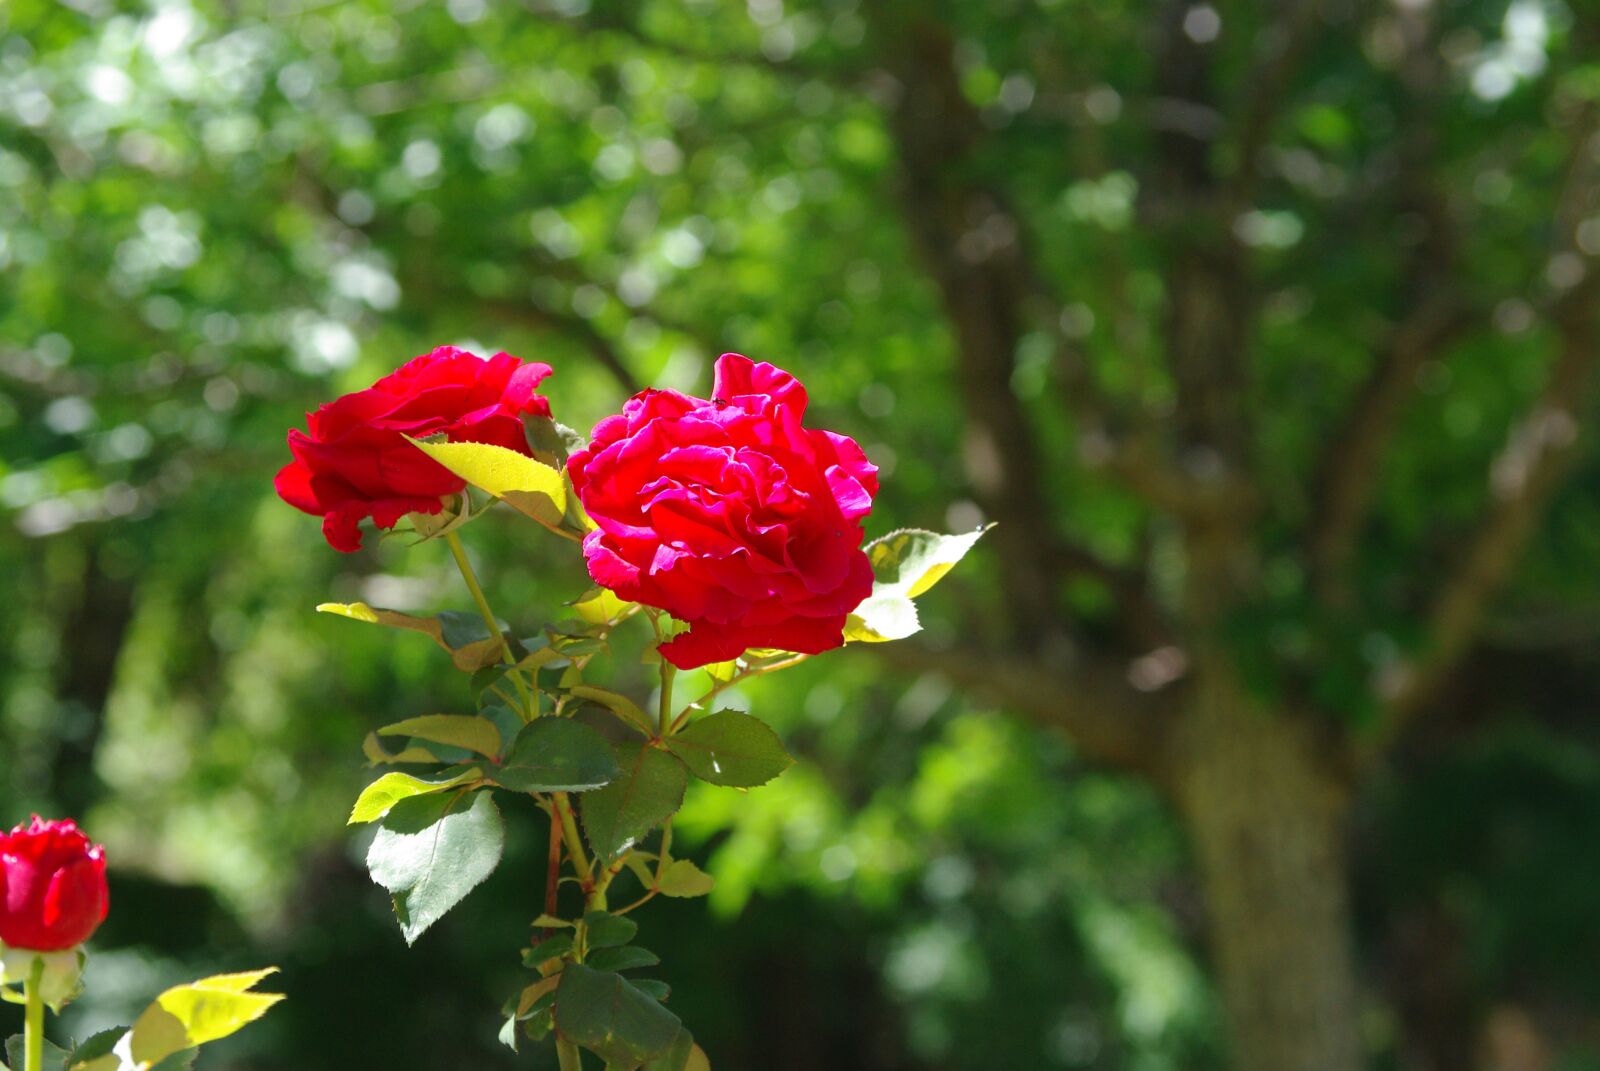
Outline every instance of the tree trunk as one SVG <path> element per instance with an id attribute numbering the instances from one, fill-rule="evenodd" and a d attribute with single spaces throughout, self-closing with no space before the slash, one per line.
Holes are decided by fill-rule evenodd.
<path id="1" fill-rule="evenodd" d="M 1252 706 L 1237 683 L 1204 680 L 1177 742 L 1174 789 L 1194 846 L 1208 911 L 1210 944 L 1225 1010 L 1234 1067 L 1241 1071 L 1357 1071 L 1363 1064 L 1357 1025 L 1357 995 L 1349 937 L 1349 907 L 1344 847 L 1345 794 L 1332 769 L 1322 760 L 1311 723 L 1288 712 Z"/>

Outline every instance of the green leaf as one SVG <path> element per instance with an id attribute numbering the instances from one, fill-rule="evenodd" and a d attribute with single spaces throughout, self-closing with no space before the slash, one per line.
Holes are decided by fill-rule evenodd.
<path id="1" fill-rule="evenodd" d="M 472 751 L 491 759 L 497 758 L 502 747 L 500 733 L 493 722 L 478 716 L 436 714 L 411 718 L 379 728 L 375 732 L 381 736 L 408 736 L 434 743 L 443 744 Z"/>
<path id="2" fill-rule="evenodd" d="M 697 1048 L 689 1031 L 684 1027 L 667 1051 L 643 1065 L 640 1071 L 688 1071 Z"/>
<path id="3" fill-rule="evenodd" d="M 43 1046 L 43 1071 L 66 1071 L 69 1060 L 69 1054 L 45 1039 Z M 19 1033 L 6 1040 L 6 1055 L 12 1067 L 20 1071 L 25 1067 L 24 1036 Z"/>
<path id="4" fill-rule="evenodd" d="M 368 852 L 367 865 L 375 882 L 392 893 L 396 915 L 409 945 L 494 871 L 504 847 L 504 824 L 490 792 L 471 793 L 469 806 L 460 807 L 463 797 L 426 796 L 400 801 L 385 818 Z"/>
<path id="5" fill-rule="evenodd" d="M 655 979 L 636 979 L 631 983 L 637 988 L 659 1001 L 664 1001 L 668 999 L 672 989 L 666 982 Z"/>
<path id="6" fill-rule="evenodd" d="M 410 442 L 459 478 L 501 500 L 527 515 L 546 524 L 559 525 L 567 509 L 565 478 L 560 471 L 531 457 L 508 448 L 489 444 L 466 442 L 425 442 L 407 437 Z"/>
<path id="7" fill-rule="evenodd" d="M 751 787 L 766 783 L 785 771 L 793 762 L 776 733 L 762 721 L 747 714 L 734 711 L 721 711 L 692 722 L 666 741 L 666 746 L 685 763 L 696 776 L 713 784 L 737 787 Z"/>
<path id="8" fill-rule="evenodd" d="M 530 442 L 536 453 L 550 456 L 559 466 L 563 466 L 570 455 L 587 447 L 589 439 L 580 432 L 548 417 L 528 416 L 523 419 Z"/>
<path id="9" fill-rule="evenodd" d="M 621 775 L 604 787 L 582 797 L 581 807 L 584 830 L 597 855 L 607 860 L 614 858 L 679 809 L 687 783 L 688 771 L 678 759 L 656 748 L 641 745 L 618 749 L 622 770 Z"/>
<path id="10" fill-rule="evenodd" d="M 375 765 L 410 764 L 435 764 L 446 761 L 429 749 L 419 745 L 409 744 L 398 751 L 389 751 L 383 744 L 377 733 L 369 732 L 363 741 L 362 750 L 369 763 Z"/>
<path id="11" fill-rule="evenodd" d="M 120 1026 L 101 1031 L 87 1038 L 82 1042 L 74 1046 L 70 1059 L 70 1065 L 76 1067 L 81 1064 L 90 1064 L 103 1058 L 112 1057 L 114 1046 L 127 1034 L 129 1027 Z M 115 1060 L 112 1066 L 120 1065 L 120 1060 Z"/>
<path id="12" fill-rule="evenodd" d="M 586 685 L 579 685 L 571 688 L 571 695 L 594 702 L 610 710 L 631 726 L 638 729 L 647 736 L 654 736 L 656 728 L 654 722 L 636 703 L 622 695 L 608 690 Z"/>
<path id="13" fill-rule="evenodd" d="M 586 956 L 585 964 L 597 970 L 621 971 L 643 967 L 653 966 L 660 963 L 659 957 L 647 949 L 634 945 L 628 945 L 621 947 L 596 949 Z"/>
<path id="14" fill-rule="evenodd" d="M 599 1055 L 606 1063 L 634 1069 L 642 1063 L 671 1050 L 680 1031 L 682 1022 L 657 1001 L 617 973 L 592 969 L 576 963 L 562 973 L 554 1009 L 555 1027 L 563 1037 Z"/>
<path id="15" fill-rule="evenodd" d="M 622 773 L 615 754 L 602 735 L 591 726 L 570 719 L 545 716 L 535 720 L 524 727 L 513 742 L 503 765 L 491 771 L 493 780 L 504 787 L 518 792 L 589 791 L 611 783 Z"/>
<path id="16" fill-rule="evenodd" d="M 471 615 L 449 612 L 426 618 L 380 608 L 374 608 L 362 602 L 349 603 L 323 603 L 316 606 L 317 611 L 346 617 L 355 620 L 418 632 L 428 636 L 450 654 L 457 668 L 472 674 L 500 659 L 503 638 L 491 636 L 483 622 Z"/>
<path id="17" fill-rule="evenodd" d="M 572 950 L 574 943 L 574 934 L 563 933 L 548 938 L 524 953 L 522 958 L 524 965 L 536 969 L 545 962 L 565 955 Z"/>
<path id="18" fill-rule="evenodd" d="M 416 796 L 443 791 L 469 781 L 478 780 L 482 775 L 478 768 L 469 768 L 447 777 L 426 779 L 401 772 L 386 773 L 365 788 L 358 798 L 347 821 L 350 825 L 368 823 L 383 818 L 400 801 Z"/>
<path id="19" fill-rule="evenodd" d="M 676 859 L 669 864 L 654 887 L 662 894 L 670 897 L 689 898 L 707 895 L 713 890 L 715 882 L 713 877 L 703 872 L 694 862 L 687 859 Z"/>
<path id="20" fill-rule="evenodd" d="M 586 930 L 586 942 L 589 948 L 594 949 L 621 946 L 632 940 L 638 931 L 638 924 L 625 916 L 614 915 L 604 911 L 594 911 L 586 914 L 583 919 Z"/>

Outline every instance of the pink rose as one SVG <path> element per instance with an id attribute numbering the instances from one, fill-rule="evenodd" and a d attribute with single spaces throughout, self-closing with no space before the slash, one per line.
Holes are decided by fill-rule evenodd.
<path id="1" fill-rule="evenodd" d="M 840 646 L 846 617 L 871 593 L 873 581 L 860 522 L 869 512 L 878 486 L 875 468 L 852 438 L 802 426 L 808 396 L 800 382 L 782 369 L 726 353 L 717 361 L 712 401 L 663 390 L 644 390 L 595 427 L 589 447 L 571 456 L 567 468 L 577 494 L 598 528 L 584 539 L 584 552 L 591 578 L 625 599 L 664 609 L 692 627 L 662 647 L 663 656 L 682 669 L 735 658 L 750 647 L 817 653 Z"/>
<path id="2" fill-rule="evenodd" d="M 36 815 L 29 826 L 17 825 L 9 835 L 0 836 L 0 942 L 12 948 L 43 952 L 69 949 L 85 941 L 108 915 L 109 900 L 103 848 L 92 844 L 73 821 L 44 821 Z"/>
<path id="3" fill-rule="evenodd" d="M 363 540 L 357 524 L 369 515 L 379 528 L 391 528 L 407 513 L 439 514 L 445 497 L 462 492 L 466 484 L 405 440 L 444 433 L 449 440 L 494 444 L 531 455 L 521 418 L 523 414 L 550 415 L 548 401 L 533 390 L 552 370 L 547 364 L 526 362 L 502 352 L 486 360 L 448 345 L 415 358 L 365 390 L 343 396 L 307 415 L 309 434 L 292 428 L 287 437 L 294 460 L 279 472 L 274 485 L 280 497 L 300 510 L 323 517 L 323 533 L 331 546 L 346 553 L 359 549 Z"/>

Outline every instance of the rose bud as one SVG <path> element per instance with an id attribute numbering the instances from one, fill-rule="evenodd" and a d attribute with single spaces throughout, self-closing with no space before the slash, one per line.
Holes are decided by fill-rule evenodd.
<path id="1" fill-rule="evenodd" d="M 862 525 L 878 487 L 876 469 L 852 438 L 802 426 L 808 396 L 799 381 L 782 369 L 735 354 L 723 354 L 716 366 L 712 400 L 647 389 L 595 427 L 589 447 L 570 456 L 567 473 L 595 528 L 583 542 L 590 577 L 622 598 L 666 610 L 692 628 L 661 647 L 662 657 L 682 669 L 735 658 L 751 647 L 815 653 L 841 646 L 846 617 L 871 593 L 874 576 L 862 547 Z"/>
<path id="2" fill-rule="evenodd" d="M 11 948 L 43 952 L 65 950 L 84 942 L 107 916 L 109 901 L 103 848 L 92 844 L 71 820 L 47 822 L 35 815 L 30 825 L 15 827 L 9 835 L 0 836 L 0 942 Z"/>
<path id="3" fill-rule="evenodd" d="M 444 498 L 463 492 L 467 484 L 406 441 L 442 434 L 450 441 L 488 443 L 531 455 L 522 420 L 524 414 L 550 416 L 548 400 L 533 391 L 552 371 L 549 366 L 498 353 L 487 360 L 447 345 L 415 358 L 365 390 L 345 395 L 307 415 L 308 431 L 289 430 L 288 441 L 294 460 L 277 474 L 275 488 L 281 498 L 302 511 L 323 517 L 323 532 L 330 546 L 348 553 L 359 549 L 363 540 L 357 524 L 369 516 L 380 529 L 392 528 L 408 513 L 436 515 L 444 511 Z"/>

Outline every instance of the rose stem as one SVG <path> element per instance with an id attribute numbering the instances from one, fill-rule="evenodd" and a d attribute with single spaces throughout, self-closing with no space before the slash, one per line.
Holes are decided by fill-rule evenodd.
<path id="1" fill-rule="evenodd" d="M 529 721 L 538 716 L 538 709 L 517 668 L 516 658 L 504 636 L 489 605 L 459 538 L 455 532 L 447 532 L 445 538 L 460 572 L 492 637 L 497 636 L 501 638 L 501 649 L 504 661 L 511 667 L 510 676 L 526 708 Z"/>
<path id="2" fill-rule="evenodd" d="M 44 1004 L 41 990 L 44 968 L 43 956 L 36 956 L 29 976 L 25 984 L 25 1033 L 24 1046 L 25 1052 L 24 1071 L 43 1071 L 44 1015 Z"/>
<path id="3" fill-rule="evenodd" d="M 660 697 L 658 713 L 658 736 L 665 737 L 668 733 L 672 718 L 673 685 L 676 668 L 663 657 L 660 662 Z"/>

